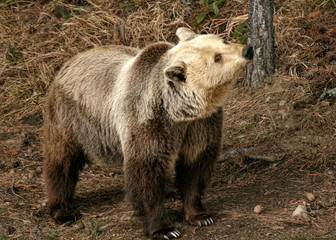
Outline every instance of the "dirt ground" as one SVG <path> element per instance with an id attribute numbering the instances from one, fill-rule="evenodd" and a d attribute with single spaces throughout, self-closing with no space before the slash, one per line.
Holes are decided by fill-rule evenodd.
<path id="1" fill-rule="evenodd" d="M 277 73 L 264 81 L 256 90 L 245 87 L 243 80 L 239 81 L 230 93 L 224 105 L 225 116 L 224 143 L 223 153 L 218 163 L 209 188 L 203 199 L 205 205 L 214 215 L 216 221 L 213 226 L 199 228 L 187 225 L 183 220 L 180 201 L 167 200 L 166 206 L 169 215 L 183 234 L 182 239 L 336 239 L 336 99 L 331 90 L 336 88 L 336 13 L 334 0 L 282 1 L 276 0 L 274 18 Z M 47 90 L 55 74 L 66 60 L 77 53 L 98 45 L 113 44 L 124 44 L 141 48 L 150 42 L 161 41 L 177 42 L 174 33 L 177 27 L 188 26 L 200 33 L 215 33 L 232 42 L 243 41 L 249 0 L 225 1 L 218 5 L 219 11 L 217 15 L 201 1 L 88 1 L 21 1 L 1 0 L 0 5 L 0 217 L 0 239 L 146 239 L 141 222 L 124 199 L 123 186 L 123 175 L 121 166 L 92 165 L 83 170 L 76 190 L 75 203 L 83 215 L 81 219 L 70 225 L 55 225 L 46 213 L 46 201 L 43 188 L 41 147 L 42 138 L 43 106 Z M 298 217 L 292 217 L 292 213 L 300 205 L 304 206 L 307 212 Z M 254 207 L 261 204 L 262 212 L 254 213 Z M 195 23 L 202 13 L 206 17 L 199 24 Z"/>

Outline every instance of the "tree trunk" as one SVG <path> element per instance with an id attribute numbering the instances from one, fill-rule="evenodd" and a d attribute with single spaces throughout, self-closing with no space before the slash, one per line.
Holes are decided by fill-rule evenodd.
<path id="1" fill-rule="evenodd" d="M 250 6 L 248 20 L 247 44 L 253 47 L 254 51 L 254 57 L 251 65 L 247 66 L 246 77 L 246 82 L 248 86 L 252 87 L 256 87 L 267 77 L 273 74 L 275 69 L 274 60 L 274 35 L 273 18 L 273 14 L 274 0 L 250 0 Z"/>

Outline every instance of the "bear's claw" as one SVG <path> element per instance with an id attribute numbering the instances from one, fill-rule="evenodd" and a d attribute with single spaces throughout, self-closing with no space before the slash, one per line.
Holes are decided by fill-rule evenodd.
<path id="1" fill-rule="evenodd" d="M 176 238 L 180 236 L 182 234 L 177 230 L 174 231 L 169 233 L 168 234 L 168 238 Z"/>
<path id="2" fill-rule="evenodd" d="M 210 217 L 208 218 L 207 218 L 204 220 L 200 220 L 196 222 L 198 226 L 205 226 L 210 225 L 214 223 L 214 220 Z"/>
<path id="3" fill-rule="evenodd" d="M 207 214 L 201 214 L 194 216 L 190 218 L 187 220 L 191 225 L 195 225 L 200 227 L 204 226 L 208 226 L 214 223 L 214 221 L 212 217 L 211 217 Z"/>
<path id="4" fill-rule="evenodd" d="M 181 234 L 178 230 L 174 229 L 170 230 L 166 229 L 165 230 L 161 230 L 156 232 L 155 234 L 154 232 L 152 239 L 163 240 L 167 240 L 180 237 L 181 235 Z"/>

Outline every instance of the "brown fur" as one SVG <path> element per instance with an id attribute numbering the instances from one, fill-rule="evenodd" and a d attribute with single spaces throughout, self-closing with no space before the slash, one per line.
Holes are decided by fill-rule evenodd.
<path id="1" fill-rule="evenodd" d="M 210 180 L 211 173 L 222 147 L 222 100 L 229 87 L 234 81 L 237 72 L 246 65 L 247 61 L 241 60 L 241 46 L 230 47 L 235 50 L 230 53 L 229 48 L 216 37 L 211 35 L 203 40 L 197 40 L 201 37 L 184 28 L 177 30 L 181 43 L 177 46 L 167 43 L 158 43 L 150 45 L 142 50 L 120 46 L 102 47 L 80 54 L 65 64 L 57 76 L 50 90 L 46 104 L 44 127 L 44 172 L 49 211 L 52 218 L 58 223 L 77 219 L 79 215 L 72 205 L 72 198 L 80 170 L 88 159 L 99 159 L 107 162 L 124 161 L 125 189 L 128 198 L 144 217 L 146 233 L 152 238 L 162 239 L 166 236 L 172 238 L 179 235 L 167 217 L 163 206 L 164 190 L 167 180 L 174 168 L 176 173 L 176 185 L 182 197 L 185 219 L 192 225 L 209 225 L 213 221 L 202 206 L 201 197 Z M 221 47 L 227 47 L 223 53 L 232 55 L 227 62 L 214 63 L 212 54 L 223 51 Z M 197 41 L 211 41 L 211 49 L 207 46 L 199 47 Z M 198 54 L 205 54 L 205 61 L 209 61 L 210 65 L 200 62 Z M 231 67 L 226 65 L 232 57 Z"/>

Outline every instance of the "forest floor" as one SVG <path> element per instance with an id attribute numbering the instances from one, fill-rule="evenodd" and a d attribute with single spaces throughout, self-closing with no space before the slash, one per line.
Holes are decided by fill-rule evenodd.
<path id="1" fill-rule="evenodd" d="M 225 102 L 224 147 L 210 186 L 203 199 L 206 208 L 213 212 L 216 221 L 212 226 L 199 228 L 187 225 L 183 220 L 180 201 L 167 201 L 166 206 L 169 215 L 183 234 L 182 239 L 336 239 L 336 98 L 330 90 L 336 88 L 336 13 L 334 0 L 285 1 L 275 0 L 274 18 L 276 55 L 276 73 L 255 89 L 247 88 L 242 80 L 232 89 Z M 69 226 L 54 224 L 46 213 L 46 201 L 44 191 L 41 145 L 42 139 L 43 106 L 47 90 L 55 74 L 65 61 L 77 53 L 99 45 L 112 44 L 123 44 L 140 48 L 152 42 L 161 41 L 178 42 L 174 32 L 181 26 L 188 26 L 199 33 L 217 33 L 230 42 L 244 42 L 249 0 L 225 1 L 218 5 L 218 14 L 214 5 L 205 6 L 208 1 L 121 1 L 95 0 L 59 1 L 23 1 L 0 0 L 0 220 L 0 239 L 145 239 L 141 219 L 137 217 L 124 199 L 122 166 L 94 165 L 84 169 L 76 189 L 75 203 L 82 213 L 82 218 Z M 292 217 L 292 213 L 300 205 L 304 206 L 307 212 L 299 217 Z M 256 205 L 261 205 L 263 210 L 259 213 L 253 212 Z"/>

